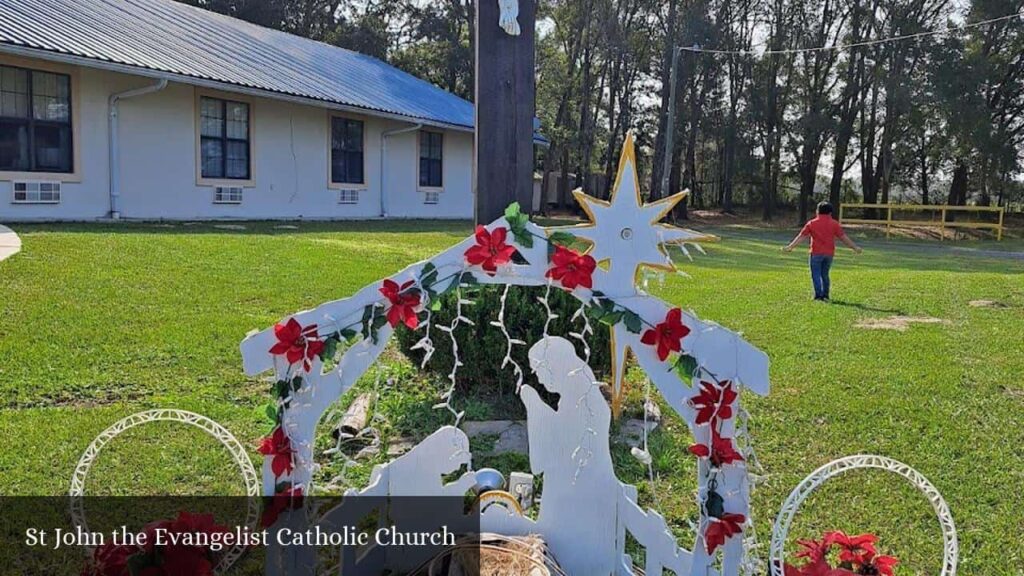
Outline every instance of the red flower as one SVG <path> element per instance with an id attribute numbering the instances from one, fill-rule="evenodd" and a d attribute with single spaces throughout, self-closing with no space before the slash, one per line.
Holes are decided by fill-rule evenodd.
<path id="1" fill-rule="evenodd" d="M 892 556 L 883 555 L 877 556 L 874 553 L 868 552 L 862 556 L 862 562 L 859 562 L 860 566 L 859 571 L 860 574 L 878 574 L 882 576 L 894 576 L 894 567 L 899 563 L 898 559 Z"/>
<path id="2" fill-rule="evenodd" d="M 696 456 L 700 458 L 709 458 L 714 467 L 719 468 L 723 465 L 745 460 L 741 454 L 735 450 L 732 440 L 728 438 L 722 438 L 718 434 L 713 432 L 712 444 L 711 448 L 703 444 L 694 444 L 689 447 L 689 451 Z"/>
<path id="3" fill-rule="evenodd" d="M 280 514 L 287 509 L 296 509 L 302 507 L 303 497 L 303 491 L 302 487 L 294 488 L 289 487 L 281 491 L 269 498 L 265 499 L 266 503 L 260 521 L 261 527 L 267 528 L 275 524 Z"/>
<path id="4" fill-rule="evenodd" d="M 408 290 L 415 283 L 411 279 L 400 286 L 390 279 L 385 279 L 379 292 L 392 304 L 387 313 L 387 320 L 392 328 L 403 322 L 409 329 L 416 329 L 418 325 L 418 317 L 415 309 L 420 306 L 421 296 L 417 290 Z"/>
<path id="5" fill-rule="evenodd" d="M 498 266 L 508 263 L 516 251 L 516 247 L 506 244 L 507 229 L 499 226 L 490 232 L 483 226 L 478 225 L 475 234 L 477 244 L 469 248 L 463 256 L 470 265 L 479 265 L 491 276 L 495 275 Z"/>
<path id="6" fill-rule="evenodd" d="M 547 272 L 545 276 L 561 282 L 562 286 L 568 290 L 574 290 L 578 285 L 589 289 L 593 287 L 592 276 L 596 267 L 596 261 L 592 256 L 580 254 L 570 249 L 557 245 L 551 259 L 552 266 Z"/>
<path id="7" fill-rule="evenodd" d="M 644 344 L 657 346 L 658 359 L 663 361 L 667 358 L 670 352 L 681 352 L 681 341 L 691 330 L 682 323 L 681 310 L 678 308 L 674 308 L 668 312 L 665 320 L 643 334 L 641 340 Z"/>
<path id="8" fill-rule="evenodd" d="M 275 335 L 278 341 L 269 351 L 272 354 L 285 356 L 290 365 L 304 360 L 304 367 L 307 372 L 311 369 L 310 361 L 323 351 L 324 343 L 319 340 L 317 333 L 317 325 L 313 324 L 303 328 L 294 318 L 290 318 L 286 324 L 276 324 L 274 328 Z"/>
<path id="9" fill-rule="evenodd" d="M 294 453 L 289 439 L 280 426 L 278 426 L 271 435 L 263 439 L 258 449 L 261 454 L 273 457 L 271 464 L 272 470 L 276 478 L 292 471 L 294 467 L 292 462 Z"/>
<path id="10" fill-rule="evenodd" d="M 798 558 L 806 558 L 812 562 L 817 562 L 825 559 L 829 549 L 830 545 L 823 541 L 809 540 L 798 540 L 797 543 L 803 550 L 794 555 Z"/>
<path id="11" fill-rule="evenodd" d="M 738 396 L 737 392 L 733 389 L 731 381 L 725 380 L 720 387 L 710 382 L 700 381 L 701 390 L 698 395 L 690 399 L 690 403 L 697 411 L 696 424 L 700 425 L 709 422 L 714 418 L 725 420 L 731 418 L 733 414 L 731 405 Z"/>
<path id="12" fill-rule="evenodd" d="M 746 520 L 744 515 L 738 514 L 725 513 L 719 518 L 709 518 L 709 523 L 705 531 L 705 542 L 707 553 L 712 555 L 719 546 L 723 545 L 728 538 L 736 534 L 742 532 L 741 524 Z"/>
<path id="13" fill-rule="evenodd" d="M 94 549 L 92 563 L 81 572 L 81 576 L 129 576 L 128 562 L 130 557 L 140 551 L 137 547 L 125 545 L 114 545 L 111 541 Z"/>
<path id="14" fill-rule="evenodd" d="M 849 536 L 841 531 L 825 532 L 824 539 L 824 544 L 829 547 L 833 545 L 838 545 L 841 549 L 839 560 L 842 563 L 848 563 L 863 564 L 865 555 L 874 556 L 877 552 L 874 544 L 878 541 L 878 537 L 872 534 L 863 534 L 855 536 Z"/>

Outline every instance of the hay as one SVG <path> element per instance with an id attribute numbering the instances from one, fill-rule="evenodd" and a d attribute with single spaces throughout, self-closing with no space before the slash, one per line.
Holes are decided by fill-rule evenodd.
<path id="1" fill-rule="evenodd" d="M 417 576 L 463 576 L 468 574 L 483 576 L 565 576 L 547 547 L 543 539 L 536 535 L 517 537 L 511 537 L 490 533 L 483 533 L 480 537 L 463 540 L 440 554 L 412 573 Z"/>

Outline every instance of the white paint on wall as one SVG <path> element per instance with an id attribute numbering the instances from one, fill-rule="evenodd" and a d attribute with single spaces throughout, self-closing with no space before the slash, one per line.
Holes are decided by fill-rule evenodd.
<path id="1" fill-rule="evenodd" d="M 339 203 L 339 190 L 329 184 L 329 110 L 270 98 L 254 98 L 226 93 L 220 95 L 246 101 L 252 105 L 252 183 L 245 185 L 241 204 L 214 204 L 214 187 L 196 183 L 196 89 L 192 86 L 173 82 L 163 91 L 120 102 L 120 142 L 121 216 L 128 219 L 364 219 L 381 217 L 381 132 L 415 125 L 368 115 L 357 118 L 364 121 L 365 186 L 359 187 L 357 203 Z M 112 93 L 152 83 L 148 78 L 78 67 L 79 83 L 75 114 L 79 116 L 80 169 L 78 182 L 63 182 L 60 204 L 13 204 L 12 182 L 0 176 L 0 221 L 41 220 L 92 220 L 106 217 L 109 212 L 107 138 L 108 97 Z M 384 177 L 389 218 L 471 218 L 473 213 L 472 178 L 472 133 L 448 130 L 444 132 L 443 188 L 436 204 L 424 204 L 424 193 L 418 187 L 418 131 L 389 137 Z"/>

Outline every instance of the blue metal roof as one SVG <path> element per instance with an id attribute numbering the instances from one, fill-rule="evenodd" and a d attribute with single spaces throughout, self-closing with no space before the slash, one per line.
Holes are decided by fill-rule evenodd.
<path id="1" fill-rule="evenodd" d="M 53 57 L 68 56 L 87 61 L 139 68 L 185 80 L 192 79 L 363 109 L 429 123 L 472 129 L 475 120 L 472 103 L 372 57 L 264 27 L 169 0 L 0 0 L 0 51 L 45 51 Z"/>

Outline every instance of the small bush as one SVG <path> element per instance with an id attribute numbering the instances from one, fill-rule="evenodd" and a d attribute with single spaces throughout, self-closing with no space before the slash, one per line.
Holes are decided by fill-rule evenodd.
<path id="1" fill-rule="evenodd" d="M 473 321 L 474 325 L 461 324 L 455 332 L 459 347 L 459 356 L 464 365 L 459 369 L 456 380 L 458 391 L 471 391 L 475 394 L 504 394 L 514 390 L 515 376 L 511 366 L 501 368 L 507 346 L 506 339 L 499 328 L 491 325 L 498 317 L 503 286 L 481 286 L 463 287 L 463 295 L 475 304 L 462 306 L 463 315 Z M 544 288 L 512 286 L 509 290 L 505 311 L 505 323 L 512 338 L 526 341 L 526 346 L 513 346 L 513 359 L 523 368 L 526 383 L 536 384 L 528 363 L 528 348 L 542 337 L 546 315 L 544 307 L 538 300 L 545 292 Z M 431 337 L 436 351 L 424 370 L 446 379 L 453 365 L 452 347 L 448 334 L 436 329 L 438 325 L 450 325 L 455 317 L 456 303 L 455 292 L 442 296 L 441 310 L 433 313 Z M 551 321 L 548 333 L 566 338 L 573 342 L 581 358 L 586 357 L 582 343 L 569 336 L 569 332 L 581 332 L 584 319 L 571 320 L 580 305 L 579 301 L 563 290 L 551 288 L 549 301 L 552 311 L 559 317 Z M 609 328 L 591 319 L 593 333 L 588 339 L 591 367 L 600 379 L 610 373 Z M 423 351 L 409 349 L 423 336 L 425 327 L 415 331 L 399 330 L 398 341 L 401 351 L 417 364 L 421 363 Z"/>

